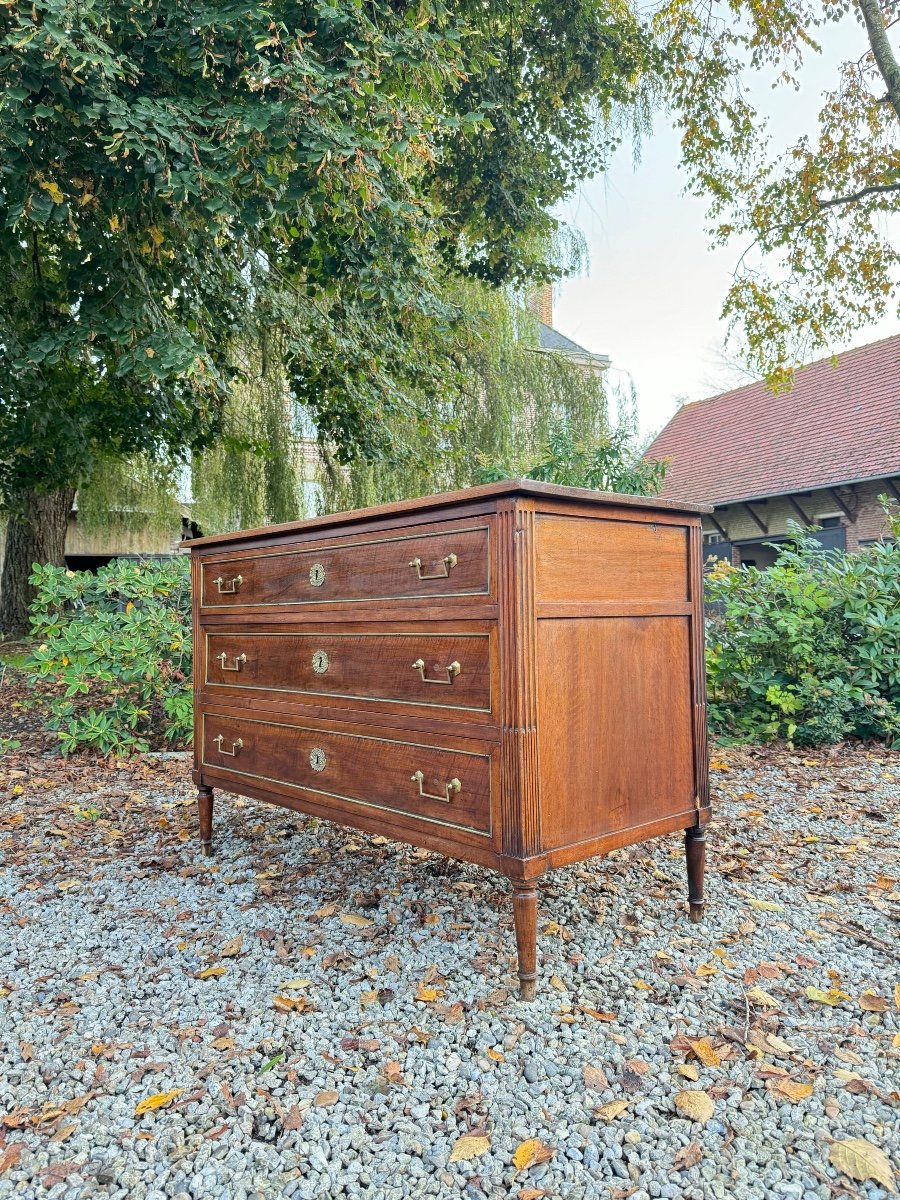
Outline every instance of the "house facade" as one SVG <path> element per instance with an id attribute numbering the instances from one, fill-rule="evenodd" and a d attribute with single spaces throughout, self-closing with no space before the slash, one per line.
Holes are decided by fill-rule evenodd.
<path id="1" fill-rule="evenodd" d="M 776 395 L 762 382 L 683 406 L 647 449 L 647 458 L 670 460 L 662 494 L 667 498 L 711 504 L 715 510 L 703 520 L 706 556 L 764 568 L 775 561 L 777 544 L 789 534 L 789 521 L 820 527 L 817 537 L 825 547 L 852 550 L 890 535 L 880 496 L 900 502 L 900 339 L 899 335 L 800 368 L 790 391 Z"/>

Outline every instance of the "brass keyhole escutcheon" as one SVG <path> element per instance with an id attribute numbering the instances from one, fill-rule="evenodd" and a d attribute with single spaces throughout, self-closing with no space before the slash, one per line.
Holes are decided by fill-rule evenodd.
<path id="1" fill-rule="evenodd" d="M 312 665 L 315 673 L 324 674 L 329 669 L 329 657 L 326 651 L 322 650 L 318 650 L 313 653 L 312 660 Z"/>
<path id="2" fill-rule="evenodd" d="M 311 585 L 317 587 L 323 584 L 325 580 L 325 569 L 323 564 L 319 563 L 315 563 L 310 567 L 309 574 L 309 580 Z"/>
<path id="3" fill-rule="evenodd" d="M 321 772 L 325 768 L 327 760 L 324 750 L 318 747 L 314 747 L 309 754 L 309 762 L 312 769 L 317 772 Z"/>

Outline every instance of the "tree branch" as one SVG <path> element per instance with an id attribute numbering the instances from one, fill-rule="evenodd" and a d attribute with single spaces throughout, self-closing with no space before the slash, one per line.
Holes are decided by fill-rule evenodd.
<path id="1" fill-rule="evenodd" d="M 818 199 L 817 204 L 820 209 L 825 209 L 855 202 L 871 194 L 895 192 L 900 191 L 900 182 L 895 183 L 874 184 L 861 189 L 857 192 L 842 196 L 825 199 Z"/>
<path id="2" fill-rule="evenodd" d="M 894 54 L 887 36 L 887 31 L 879 0 L 857 0 L 867 31 L 868 37 L 877 66 L 885 81 L 891 105 L 900 120 L 900 66 Z"/>

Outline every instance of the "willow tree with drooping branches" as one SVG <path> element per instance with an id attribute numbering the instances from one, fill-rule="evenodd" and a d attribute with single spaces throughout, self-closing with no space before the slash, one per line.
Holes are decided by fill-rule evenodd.
<path id="1" fill-rule="evenodd" d="M 529 249 L 553 222 L 545 213 L 587 173 L 603 166 L 613 141 L 597 118 L 631 99 L 655 52 L 635 13 L 622 0 L 505 0 L 449 5 L 437 0 L 319 0 L 238 5 L 180 0 L 14 0 L 0 9 L 0 505 L 10 515 L 0 609 L 0 631 L 20 632 L 27 626 L 28 572 L 35 557 L 60 562 L 73 492 L 113 459 L 184 460 L 226 438 L 227 397 L 244 382 L 236 348 L 259 343 L 260 332 L 276 328 L 290 390 L 341 460 L 382 458 L 392 450 L 386 429 L 453 377 L 458 307 L 448 302 L 447 272 L 476 275 L 495 287 L 545 277 L 548 268 Z"/>

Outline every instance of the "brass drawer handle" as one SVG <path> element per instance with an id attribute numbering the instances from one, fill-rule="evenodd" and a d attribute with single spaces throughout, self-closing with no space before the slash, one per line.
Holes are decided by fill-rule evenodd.
<path id="1" fill-rule="evenodd" d="M 461 790 L 461 781 L 457 778 L 453 778 L 445 784 L 445 790 L 443 795 L 437 795 L 426 792 L 423 788 L 424 774 L 421 770 L 417 770 L 411 777 L 411 781 L 418 783 L 420 797 L 431 799 L 443 802 L 450 802 L 453 794 L 458 794 Z"/>
<path id="2" fill-rule="evenodd" d="M 233 594 L 237 592 L 243 582 L 243 576 L 239 574 L 227 581 L 221 576 L 217 577 L 214 582 L 219 594 Z"/>
<path id="3" fill-rule="evenodd" d="M 243 746 L 243 741 L 239 738 L 232 742 L 232 749 L 228 751 L 223 750 L 224 735 L 219 734 L 213 739 L 217 746 L 221 755 L 235 757 Z"/>
<path id="4" fill-rule="evenodd" d="M 441 578 L 445 578 L 449 576 L 450 572 L 458 563 L 458 558 L 456 554 L 451 553 L 443 557 L 443 571 L 438 571 L 432 574 L 423 574 L 421 569 L 422 565 L 422 560 L 417 557 L 409 562 L 409 566 L 416 571 L 418 579 L 423 580 Z"/>
<path id="5" fill-rule="evenodd" d="M 448 677 L 446 679 L 434 678 L 427 678 L 425 674 L 425 669 L 426 665 L 423 659 L 419 658 L 412 665 L 412 669 L 418 671 L 423 682 L 425 683 L 441 685 L 452 685 L 455 677 L 460 673 L 461 669 L 460 663 L 456 661 L 451 662 L 445 669 Z"/>
<path id="6" fill-rule="evenodd" d="M 227 653 L 224 651 L 215 657 L 220 661 L 222 671 L 232 671 L 239 672 L 244 664 L 248 661 L 246 654 L 242 653 L 234 658 L 234 665 L 230 666 L 226 664 Z"/>

